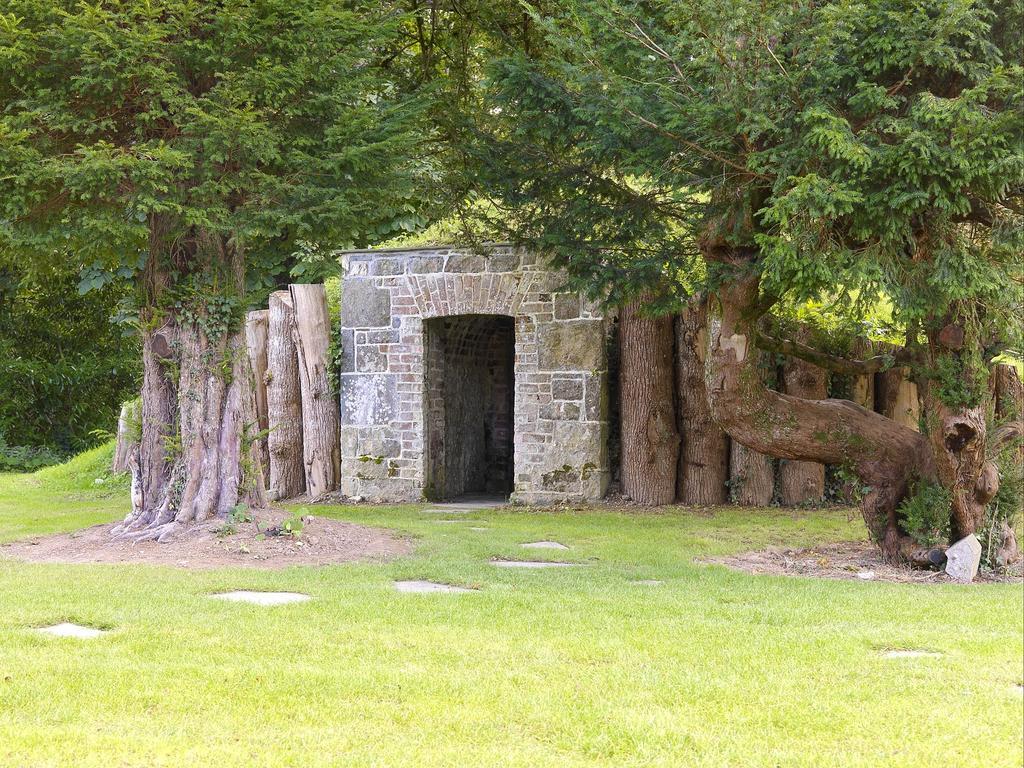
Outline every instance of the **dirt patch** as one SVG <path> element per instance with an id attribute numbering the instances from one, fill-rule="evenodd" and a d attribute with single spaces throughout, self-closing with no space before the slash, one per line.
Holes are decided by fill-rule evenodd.
<path id="1" fill-rule="evenodd" d="M 747 573 L 773 575 L 803 576 L 820 578 L 909 583 L 954 583 L 943 571 L 925 571 L 890 565 L 883 561 L 878 549 L 869 542 L 839 542 L 805 549 L 772 548 L 730 556 L 701 559 L 697 562 L 724 565 Z M 1021 563 L 1005 573 L 980 572 L 974 582 L 989 582 L 1020 583 L 1022 579 Z"/>
<path id="2" fill-rule="evenodd" d="M 110 532 L 114 524 L 98 525 L 77 532 L 32 538 L 0 546 L 0 555 L 31 562 L 145 564 L 200 569 L 239 567 L 277 569 L 293 566 L 315 566 L 358 561 L 381 561 L 409 554 L 413 549 L 413 543 L 388 531 L 316 516 L 302 517 L 302 531 L 296 535 L 267 535 L 267 531 L 282 527 L 292 516 L 281 510 L 267 510 L 256 514 L 254 520 L 227 526 L 224 519 L 192 526 L 169 543 L 144 542 L 136 543 L 112 539 Z"/>

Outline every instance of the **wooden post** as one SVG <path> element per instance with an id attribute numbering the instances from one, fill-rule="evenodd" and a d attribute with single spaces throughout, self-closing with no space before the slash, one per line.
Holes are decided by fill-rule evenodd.
<path id="1" fill-rule="evenodd" d="M 141 402 L 137 399 L 122 404 L 118 420 L 115 450 L 112 462 L 111 471 L 115 473 L 125 472 L 129 470 L 129 459 L 132 449 L 138 445 L 139 432 L 141 428 Z"/>
<path id="2" fill-rule="evenodd" d="M 707 299 L 695 298 L 678 316 L 675 324 L 676 346 L 676 389 L 679 429 L 682 439 L 677 478 L 677 498 L 682 504 L 708 506 L 723 504 L 727 501 L 729 439 L 713 420 L 707 398 L 704 369 L 708 339 Z"/>
<path id="3" fill-rule="evenodd" d="M 874 374 L 852 376 L 851 387 L 851 400 L 869 410 L 874 410 L 875 398 L 875 379 Z M 854 357 L 867 358 L 873 354 L 871 340 L 864 338 L 857 338 L 852 347 L 852 353 Z"/>
<path id="4" fill-rule="evenodd" d="M 768 506 L 773 501 L 775 486 L 775 463 L 773 458 L 745 446 L 734 440 L 730 440 L 730 497 L 734 503 L 744 506 Z M 758 370 L 764 383 L 768 388 L 775 389 L 778 382 L 777 371 L 774 362 L 774 356 L 763 352 L 758 352 L 760 360 Z"/>
<path id="5" fill-rule="evenodd" d="M 269 423 L 267 399 L 268 335 L 269 309 L 247 312 L 245 329 L 247 349 L 254 380 L 254 399 L 258 430 L 261 434 L 254 445 L 255 453 L 259 457 L 265 479 L 269 480 L 269 453 L 267 433 Z"/>
<path id="6" fill-rule="evenodd" d="M 781 503 L 786 506 L 794 506 L 805 503 L 816 503 L 821 501 L 824 495 L 825 471 L 824 465 L 814 462 L 782 460 L 780 464 L 779 477 L 779 493 Z M 828 376 L 826 371 L 808 362 L 793 358 L 787 358 L 783 368 L 784 393 L 797 397 L 813 400 L 825 399 L 827 395 Z"/>
<path id="7" fill-rule="evenodd" d="M 650 317 L 639 314 L 644 302 L 640 299 L 623 307 L 620 317 L 620 375 L 622 484 L 624 493 L 640 504 L 653 505 L 671 504 L 675 498 L 679 442 L 673 398 L 673 322 L 670 316 Z"/>
<path id="8" fill-rule="evenodd" d="M 302 410 L 297 355 L 294 337 L 295 318 L 290 291 L 278 291 L 271 294 L 269 301 L 266 389 L 269 431 L 268 438 L 269 464 L 269 484 L 271 499 L 285 499 L 300 495 L 306 490 L 303 460 Z"/>
<path id="9" fill-rule="evenodd" d="M 920 431 L 919 422 L 920 409 L 917 385 L 908 379 L 908 368 L 897 367 L 877 374 L 875 381 L 876 389 L 875 410 L 887 417 L 916 431 Z"/>
<path id="10" fill-rule="evenodd" d="M 303 455 L 307 493 L 312 500 L 338 488 L 340 481 L 340 425 L 339 404 L 330 386 L 329 369 L 330 322 L 325 288 L 322 284 L 297 284 L 289 287 L 295 314 L 295 335 L 301 395 L 303 435 Z"/>

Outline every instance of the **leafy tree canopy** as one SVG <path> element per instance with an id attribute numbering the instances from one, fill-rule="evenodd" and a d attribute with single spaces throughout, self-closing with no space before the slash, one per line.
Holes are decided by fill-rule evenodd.
<path id="1" fill-rule="evenodd" d="M 133 267 L 148 250 L 157 216 L 172 240 L 200 230 L 219 233 L 246 247 L 257 278 L 295 250 L 293 244 L 364 244 L 421 224 L 420 210 L 431 201 L 423 183 L 435 172 L 424 151 L 423 105 L 398 86 L 405 65 L 398 42 L 404 17 L 388 4 L 326 3 L 313 0 L 234 0 L 224 3 L 173 0 L 81 3 L 62 0 L 10 0 L 0 15 L 0 244 L 10 258 L 63 262 L 106 269 Z"/>
<path id="2" fill-rule="evenodd" d="M 984 308 L 985 324 L 1005 342 L 1019 347 L 1021 288 L 1024 113 L 1020 4 L 966 0 L 920 0 L 916 2 L 749 2 L 696 3 L 577 0 L 536 21 L 546 31 L 543 53 L 514 55 L 494 63 L 486 90 L 489 102 L 477 123 L 479 140 L 469 166 L 484 180 L 484 189 L 515 214 L 492 220 L 555 255 L 579 285 L 617 300 L 641 289 L 704 278 L 697 245 L 720 243 L 754 250 L 765 298 L 797 303 L 827 295 L 853 320 L 886 296 L 900 324 L 918 323 L 955 301 Z"/>

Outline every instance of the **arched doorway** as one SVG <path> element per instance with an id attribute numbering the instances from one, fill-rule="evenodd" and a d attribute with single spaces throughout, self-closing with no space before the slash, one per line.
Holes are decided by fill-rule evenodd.
<path id="1" fill-rule="evenodd" d="M 515 327 L 513 317 L 499 315 L 467 314 L 426 319 L 423 324 L 424 349 L 425 496 L 433 500 L 450 500 L 466 496 L 498 496 L 507 498 L 513 489 L 513 474 Z"/>

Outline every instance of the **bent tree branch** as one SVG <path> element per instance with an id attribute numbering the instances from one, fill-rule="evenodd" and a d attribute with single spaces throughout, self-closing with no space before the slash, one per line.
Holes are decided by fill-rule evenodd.
<path id="1" fill-rule="evenodd" d="M 779 458 L 848 466 L 869 489 L 861 504 L 865 522 L 887 559 L 918 559 L 922 556 L 898 522 L 896 510 L 915 478 L 934 478 L 935 469 L 927 441 L 923 435 L 850 401 L 835 399 L 807 400 L 766 389 L 756 369 L 756 353 L 759 340 L 756 323 L 764 309 L 759 304 L 759 277 L 753 268 L 758 255 L 756 249 L 739 249 L 721 245 L 704 245 L 705 259 L 732 266 L 733 277 L 718 290 L 722 319 L 711 345 L 708 370 L 708 398 L 716 421 L 735 440 L 752 449 Z"/>

